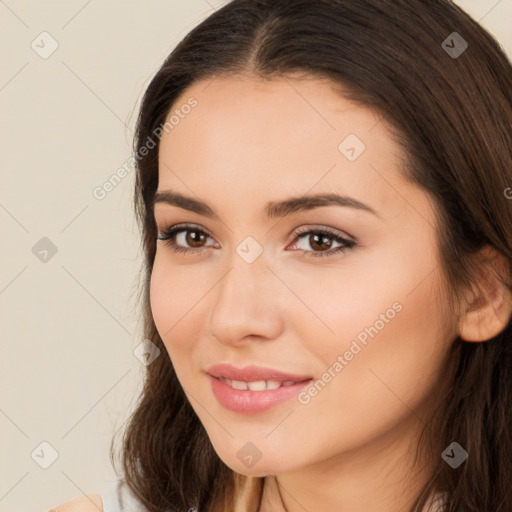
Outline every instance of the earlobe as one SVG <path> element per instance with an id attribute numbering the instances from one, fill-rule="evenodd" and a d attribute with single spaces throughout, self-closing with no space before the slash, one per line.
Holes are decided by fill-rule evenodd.
<path id="1" fill-rule="evenodd" d="M 482 271 L 474 291 L 468 295 L 459 321 L 458 332 L 460 338 L 468 342 L 480 342 L 489 340 L 504 330 L 510 319 L 512 312 L 512 296 L 510 290 L 502 281 L 506 279 L 509 280 L 507 260 L 494 249 L 487 245 L 479 254 L 482 262 Z"/>

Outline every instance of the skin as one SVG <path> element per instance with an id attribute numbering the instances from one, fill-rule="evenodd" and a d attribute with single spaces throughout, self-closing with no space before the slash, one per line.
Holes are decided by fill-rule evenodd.
<path id="1" fill-rule="evenodd" d="M 82 495 L 75 498 L 59 505 L 56 507 L 51 509 L 49 512 L 94 512 L 103 511 L 103 504 L 101 496 L 97 494 L 90 494 L 86 495 Z"/>
<path id="2" fill-rule="evenodd" d="M 261 510 L 365 512 L 394 512 L 405 509 L 429 475 L 430 463 L 413 468 L 413 458 L 418 435 L 445 379 L 443 372 L 446 354 L 459 329 L 447 306 L 446 285 L 439 263 L 433 203 L 423 190 L 402 178 L 399 167 L 401 152 L 384 123 L 374 112 L 346 100 L 327 80 L 282 78 L 264 82 L 249 76 L 232 76 L 193 84 L 174 105 L 173 110 L 193 96 L 199 104 L 160 140 L 158 191 L 171 190 L 205 201 L 219 216 L 212 219 L 168 204 L 156 203 L 155 217 L 159 231 L 183 222 L 193 223 L 208 234 L 199 253 L 174 253 L 164 241 L 158 241 L 149 295 L 154 319 L 184 390 L 220 458 L 236 472 L 254 476 L 276 475 L 281 497 L 267 487 Z M 215 363 L 228 362 L 240 367 L 254 364 L 320 379 L 365 328 L 372 325 L 397 302 L 403 307 L 322 390 L 306 405 L 294 399 L 257 415 L 238 414 L 223 408 L 214 397 L 205 370 Z M 325 206 L 272 219 L 264 217 L 265 203 L 308 193 L 334 192 L 351 196 L 378 211 L 378 215 L 348 207 Z M 358 242 L 345 252 L 323 257 L 305 257 L 303 250 L 313 251 L 313 237 L 296 238 L 297 228 L 327 228 Z M 337 148 L 349 133 L 358 135 L 367 149 L 352 163 Z M 236 247 L 249 235 L 263 247 L 263 253 L 250 265 L 236 253 Z M 263 455 L 250 469 L 236 455 L 250 441 Z M 189 248 L 183 231 L 176 243 Z M 340 245 L 329 237 L 333 249 Z"/>

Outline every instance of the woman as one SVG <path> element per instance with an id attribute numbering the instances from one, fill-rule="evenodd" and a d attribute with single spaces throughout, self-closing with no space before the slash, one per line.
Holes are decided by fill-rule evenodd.
<path id="1" fill-rule="evenodd" d="M 512 354 L 512 66 L 493 36 L 448 0 L 232 0 L 191 31 L 165 61 L 147 89 L 140 108 L 135 143 L 137 170 L 135 205 L 142 229 L 145 257 L 142 297 L 145 337 L 162 352 L 147 368 L 144 391 L 125 433 L 121 453 L 123 478 L 117 490 L 141 510 L 268 511 L 470 511 L 503 512 L 512 510 L 511 368 Z M 113 512 L 112 496 L 82 498 L 87 505 Z"/>

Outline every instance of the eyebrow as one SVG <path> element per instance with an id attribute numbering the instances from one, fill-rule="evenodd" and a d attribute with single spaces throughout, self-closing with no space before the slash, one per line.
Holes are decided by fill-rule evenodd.
<path id="1" fill-rule="evenodd" d="M 368 212 L 380 218 L 380 214 L 375 210 L 369 206 L 349 196 L 332 193 L 308 195 L 289 198 L 285 200 L 268 202 L 265 206 L 265 211 L 268 218 L 275 218 L 282 217 L 295 212 L 310 210 L 316 208 L 328 206 L 339 206 L 352 208 Z M 217 216 L 213 209 L 209 207 L 206 203 L 192 197 L 186 196 L 171 190 L 163 190 L 155 193 L 152 203 L 152 206 L 159 203 L 169 204 L 210 218 Z"/>

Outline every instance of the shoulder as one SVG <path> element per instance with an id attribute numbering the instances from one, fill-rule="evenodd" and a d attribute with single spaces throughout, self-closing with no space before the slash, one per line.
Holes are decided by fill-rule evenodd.
<path id="1" fill-rule="evenodd" d="M 59 505 L 49 510 L 48 512 L 103 512 L 103 504 L 101 496 L 98 494 L 90 494 L 77 497 Z"/>

